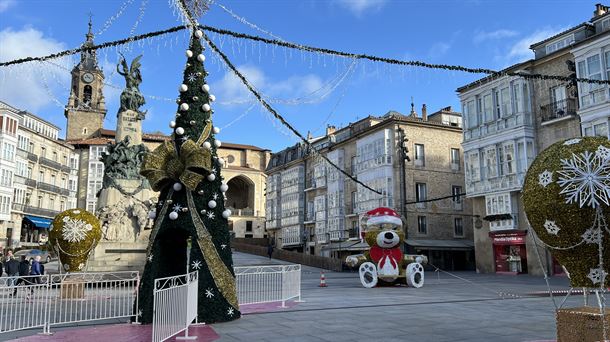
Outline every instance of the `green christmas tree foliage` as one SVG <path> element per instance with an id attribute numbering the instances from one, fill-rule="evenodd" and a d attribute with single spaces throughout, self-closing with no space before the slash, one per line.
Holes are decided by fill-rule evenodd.
<path id="1" fill-rule="evenodd" d="M 200 40 L 201 32 L 196 30 L 192 35 L 189 50 L 185 51 L 188 58 L 180 91 L 179 105 L 175 120 L 169 124 L 175 131 L 170 140 L 145 157 L 141 172 L 149 179 L 154 189 L 160 191 L 154 226 L 151 234 L 145 268 L 141 281 L 138 310 L 141 322 L 151 324 L 153 317 L 153 291 L 155 279 L 198 271 L 199 283 L 198 321 L 208 323 L 229 321 L 240 317 L 236 294 L 228 221 L 230 211 L 224 208 L 224 194 L 228 187 L 222 180 L 221 168 L 216 149 L 221 145 L 214 135 L 220 131 L 212 126 L 212 114 L 211 105 L 214 99 L 206 82 L 207 73 L 203 65 L 205 58 Z M 190 238 L 191 248 L 187 266 L 187 242 Z"/>

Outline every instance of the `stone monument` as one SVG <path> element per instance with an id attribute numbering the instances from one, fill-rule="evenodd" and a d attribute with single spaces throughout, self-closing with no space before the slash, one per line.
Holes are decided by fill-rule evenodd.
<path id="1" fill-rule="evenodd" d="M 109 142 L 107 150 L 101 158 L 105 168 L 102 188 L 99 194 L 96 213 L 102 225 L 102 238 L 98 245 L 90 262 L 89 271 L 102 271 L 143 270 L 152 221 L 149 217 L 149 212 L 155 209 L 157 195 L 151 188 L 147 180 L 139 174 L 144 155 L 148 150 L 142 143 L 142 133 L 141 122 L 145 117 L 146 112 L 142 112 L 139 108 L 146 103 L 138 88 L 142 81 L 140 70 L 140 56 L 136 57 L 129 68 L 123 55 L 117 67 L 117 72 L 126 78 L 126 86 L 120 97 L 121 105 L 117 115 L 117 127 L 114 144 Z"/>

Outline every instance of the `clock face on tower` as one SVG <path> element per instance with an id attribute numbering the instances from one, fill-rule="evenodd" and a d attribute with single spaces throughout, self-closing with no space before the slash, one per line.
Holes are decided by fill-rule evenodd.
<path id="1" fill-rule="evenodd" d="M 88 72 L 82 75 L 82 79 L 85 83 L 89 83 L 93 82 L 94 78 L 94 75 L 91 73 Z"/>

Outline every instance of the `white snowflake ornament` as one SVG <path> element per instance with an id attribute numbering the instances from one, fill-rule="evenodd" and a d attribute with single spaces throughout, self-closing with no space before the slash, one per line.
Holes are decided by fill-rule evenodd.
<path id="1" fill-rule="evenodd" d="M 215 214 L 213 212 L 209 212 L 208 211 L 207 216 L 209 219 L 213 219 L 215 218 Z"/>
<path id="2" fill-rule="evenodd" d="M 197 270 L 199 270 L 201 266 L 201 261 L 197 260 L 198 261 L 193 261 L 191 265 L 192 269 Z"/>
<path id="3" fill-rule="evenodd" d="M 558 183 L 562 188 L 560 194 L 566 195 L 566 204 L 578 202 L 580 207 L 589 206 L 595 208 L 603 203 L 610 206 L 610 159 L 603 159 L 600 154 L 593 154 L 587 150 L 579 155 L 573 154 L 571 159 L 561 159 L 562 170 L 558 171 L 559 175 Z"/>
<path id="4" fill-rule="evenodd" d="M 88 232 L 93 229 L 92 225 L 82 220 L 81 220 L 68 217 L 63 219 L 64 223 L 62 231 L 62 235 L 63 239 L 69 242 L 78 242 L 83 241 L 86 237 Z"/>
<path id="5" fill-rule="evenodd" d="M 552 221 L 546 220 L 543 226 L 547 231 L 548 233 L 553 235 L 557 235 L 560 229 L 554 221 Z"/>
<path id="6" fill-rule="evenodd" d="M 207 298 L 211 298 L 215 296 L 214 295 L 211 288 L 208 288 L 207 290 L 206 288 L 205 295 Z"/>
<path id="7" fill-rule="evenodd" d="M 538 177 L 539 179 L 539 184 L 545 187 L 554 181 L 552 180 L 553 172 L 546 170 L 541 173 L 540 173 Z"/>
<path id="8" fill-rule="evenodd" d="M 600 145 L 596 151 L 596 156 L 601 159 L 604 160 L 610 159 L 610 148 L 605 148 L 607 147 L 603 146 Z"/>
<path id="9" fill-rule="evenodd" d="M 221 249 L 224 249 L 222 250 L 226 249 L 227 245 L 225 244 L 221 244 Z"/>
<path id="10" fill-rule="evenodd" d="M 195 73 L 191 73 L 187 75 L 187 78 L 188 82 L 192 83 L 193 82 L 197 80 L 197 75 Z"/>
<path id="11" fill-rule="evenodd" d="M 594 269 L 590 269 L 590 271 L 587 277 L 595 284 L 601 283 L 604 278 L 606 277 L 607 273 L 600 267 Z"/>
<path id="12" fill-rule="evenodd" d="M 234 309 L 231 307 L 229 307 L 228 311 L 227 309 L 227 313 L 229 316 L 233 316 L 234 312 Z"/>
<path id="13" fill-rule="evenodd" d="M 592 228 L 588 229 L 581 235 L 584 241 L 589 244 L 597 244 L 601 241 L 602 237 L 602 231 L 598 228 Z"/>

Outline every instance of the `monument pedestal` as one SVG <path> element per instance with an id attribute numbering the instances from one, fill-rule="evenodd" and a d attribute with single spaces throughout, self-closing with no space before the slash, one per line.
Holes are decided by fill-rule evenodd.
<path id="1" fill-rule="evenodd" d="M 119 179 L 114 181 L 117 187 L 110 187 L 101 190 L 98 200 L 98 216 L 102 222 L 102 237 L 88 263 L 87 270 L 93 272 L 136 271 L 143 271 L 146 260 L 146 254 L 152 223 L 148 215 L 149 211 L 154 208 L 157 196 L 151 189 L 141 189 L 142 180 Z M 116 188 L 120 186 L 121 192 Z"/>

